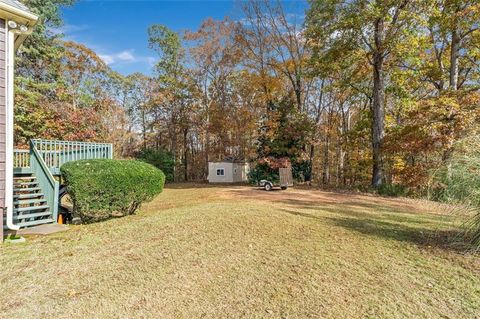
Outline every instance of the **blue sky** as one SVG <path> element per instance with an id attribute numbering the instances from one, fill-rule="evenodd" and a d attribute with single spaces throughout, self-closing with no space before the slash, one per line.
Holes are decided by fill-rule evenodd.
<path id="1" fill-rule="evenodd" d="M 196 30 L 204 19 L 211 17 L 215 19 L 222 19 L 227 15 L 234 20 L 241 19 L 240 1 L 219 0 L 215 1 L 163 1 L 159 0 L 101 1 L 85 1 L 79 0 L 72 6 L 63 9 L 64 26 L 58 31 L 64 33 L 67 39 L 82 43 L 95 51 L 115 70 L 123 74 L 138 72 L 150 74 L 156 59 L 155 51 L 148 49 L 147 28 L 153 24 L 163 24 L 176 31 L 182 31 L 187 29 Z M 285 7 L 287 12 L 303 13 L 306 6 L 305 1 L 298 0 L 286 2 Z"/>

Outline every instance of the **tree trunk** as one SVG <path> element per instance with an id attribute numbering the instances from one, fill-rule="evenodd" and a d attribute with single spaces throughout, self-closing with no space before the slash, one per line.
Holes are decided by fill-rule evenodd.
<path id="1" fill-rule="evenodd" d="M 384 22 L 382 19 L 378 19 L 375 23 L 375 30 L 374 34 L 375 40 L 375 49 L 373 53 L 373 75 L 374 79 L 373 90 L 373 96 L 372 111 L 373 115 L 372 130 L 373 171 L 372 178 L 372 186 L 378 188 L 382 184 L 384 176 L 383 167 L 383 154 L 384 130 L 384 101 L 385 97 L 384 86 L 384 73 L 383 69 L 384 59 L 383 45 L 384 33 Z"/>
<path id="2" fill-rule="evenodd" d="M 315 130 L 317 130 L 319 126 L 322 112 L 323 101 L 324 91 L 325 80 L 322 80 L 320 89 L 320 93 L 318 102 L 317 107 L 315 121 Z M 310 155 L 309 159 L 310 169 L 310 185 L 315 182 L 314 181 L 314 170 L 313 168 L 314 164 L 315 150 L 315 146 L 312 141 L 312 144 L 310 148 Z"/>
<path id="3" fill-rule="evenodd" d="M 146 136 L 146 129 L 147 131 L 146 124 L 146 114 L 145 109 L 144 111 L 142 107 L 141 115 L 142 113 L 142 129 L 143 147 L 144 151 L 147 147 Z"/>
<path id="4" fill-rule="evenodd" d="M 342 134 L 341 143 L 341 155 L 340 159 L 341 167 L 342 185 L 345 186 L 347 185 L 346 176 L 346 171 L 347 171 L 345 163 L 349 163 L 348 154 L 346 148 L 347 145 L 349 145 L 349 139 L 348 132 L 350 131 L 351 115 L 349 108 L 345 111 L 342 106 L 342 123 L 341 130 Z"/>
<path id="5" fill-rule="evenodd" d="M 170 134 L 171 134 L 171 151 L 173 155 L 173 181 L 175 182 L 179 181 L 177 179 L 177 136 L 175 130 L 175 123 L 171 123 L 172 126 Z"/>
<path id="6" fill-rule="evenodd" d="M 450 62 L 450 88 L 453 90 L 457 90 L 458 86 L 458 59 L 460 43 L 460 37 L 458 34 L 458 30 L 454 29 L 451 36 L 452 37 L 451 41 Z"/>
<path id="7" fill-rule="evenodd" d="M 205 159 L 205 170 L 203 175 L 205 180 L 208 178 L 209 162 L 209 155 L 210 149 L 209 144 L 210 140 L 209 135 L 209 107 L 208 90 L 207 81 L 205 81 L 204 86 L 204 91 L 205 115 L 205 145 L 204 149 L 205 155 L 204 153 Z"/>
<path id="8" fill-rule="evenodd" d="M 188 133 L 188 128 L 184 128 L 183 135 L 183 144 L 184 151 L 183 149 L 184 165 L 184 181 L 187 182 L 188 180 L 188 143 L 187 139 Z"/>
<path id="9" fill-rule="evenodd" d="M 451 38 L 450 63 L 450 81 L 449 85 L 451 90 L 456 91 L 458 88 L 458 59 L 461 39 L 459 35 L 455 24 L 453 27 Z M 448 137 L 442 159 L 445 162 L 449 160 L 453 151 L 454 134 L 454 130 L 450 128 L 450 131 L 446 134 Z M 454 109 L 450 109 L 448 117 L 448 121 L 451 122 L 453 118 Z M 450 175 L 451 168 L 449 163 L 447 167 L 448 175 Z"/>
<path id="10" fill-rule="evenodd" d="M 330 183 L 330 163 L 329 158 L 330 136 L 330 129 L 331 110 L 329 110 L 327 117 L 325 133 L 324 146 L 324 150 L 323 171 L 323 184 L 325 185 Z"/>
<path id="11" fill-rule="evenodd" d="M 309 162 L 310 170 L 310 176 L 308 181 L 310 185 L 312 184 L 313 180 L 313 164 L 315 149 L 313 142 L 310 146 Z"/>
<path id="12" fill-rule="evenodd" d="M 303 107 L 302 94 L 301 79 L 297 76 L 296 80 L 295 89 L 295 94 L 297 105 L 297 107 L 299 111 L 303 111 L 302 109 Z"/>
<path id="13" fill-rule="evenodd" d="M 325 136 L 324 152 L 323 171 L 323 184 L 325 185 L 329 184 L 330 180 L 329 169 L 330 171 L 329 158 L 329 136 L 328 132 Z"/>

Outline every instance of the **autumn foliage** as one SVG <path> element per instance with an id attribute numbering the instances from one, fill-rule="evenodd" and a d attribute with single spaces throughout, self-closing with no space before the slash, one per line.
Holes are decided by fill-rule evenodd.
<path id="1" fill-rule="evenodd" d="M 124 76 L 112 71 L 96 53 L 80 44 L 62 41 L 61 36 L 50 34 L 47 29 L 57 27 L 61 20 L 54 8 L 70 1 L 52 1 L 53 7 L 37 6 L 42 21 L 19 53 L 17 71 L 16 142 L 22 144 L 35 137 L 80 140 L 113 141 L 118 157 L 147 156 L 149 161 L 162 164 L 168 153 L 169 181 L 205 180 L 208 162 L 228 158 L 246 160 L 271 169 L 288 160 L 298 181 L 326 187 L 357 188 L 396 191 L 417 196 L 426 194 L 432 172 L 442 167 L 459 151 L 456 142 L 478 133 L 480 120 L 480 57 L 479 4 L 471 0 L 441 1 L 311 1 L 305 16 L 291 12 L 288 2 L 243 1 L 240 6 L 242 19 L 204 20 L 197 30 L 176 32 L 161 24 L 153 24 L 148 30 L 148 45 L 157 56 L 152 75 L 134 74 Z"/>

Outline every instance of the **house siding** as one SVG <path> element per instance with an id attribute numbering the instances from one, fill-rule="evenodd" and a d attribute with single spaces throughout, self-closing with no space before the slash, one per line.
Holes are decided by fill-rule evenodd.
<path id="1" fill-rule="evenodd" d="M 5 60 L 6 52 L 6 47 L 5 43 L 6 35 L 5 20 L 0 18 L 0 207 L 5 207 L 5 159 L 6 145 L 5 147 L 6 137 L 5 133 L 6 131 L 6 58 Z M 0 243 L 3 236 L 3 230 L 4 216 L 3 214 L 0 220 Z M 1 210 L 4 214 L 3 210 Z"/>

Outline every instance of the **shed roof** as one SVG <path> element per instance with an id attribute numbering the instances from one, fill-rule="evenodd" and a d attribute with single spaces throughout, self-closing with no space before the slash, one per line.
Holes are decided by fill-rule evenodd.
<path id="1" fill-rule="evenodd" d="M 222 160 L 218 161 L 209 161 L 209 163 L 229 163 L 244 164 L 248 164 L 248 162 L 244 160 Z"/>
<path id="2" fill-rule="evenodd" d="M 217 163 L 247 163 L 247 161 L 243 157 L 232 155 L 225 155 L 222 160 L 212 160 L 208 162 Z"/>

